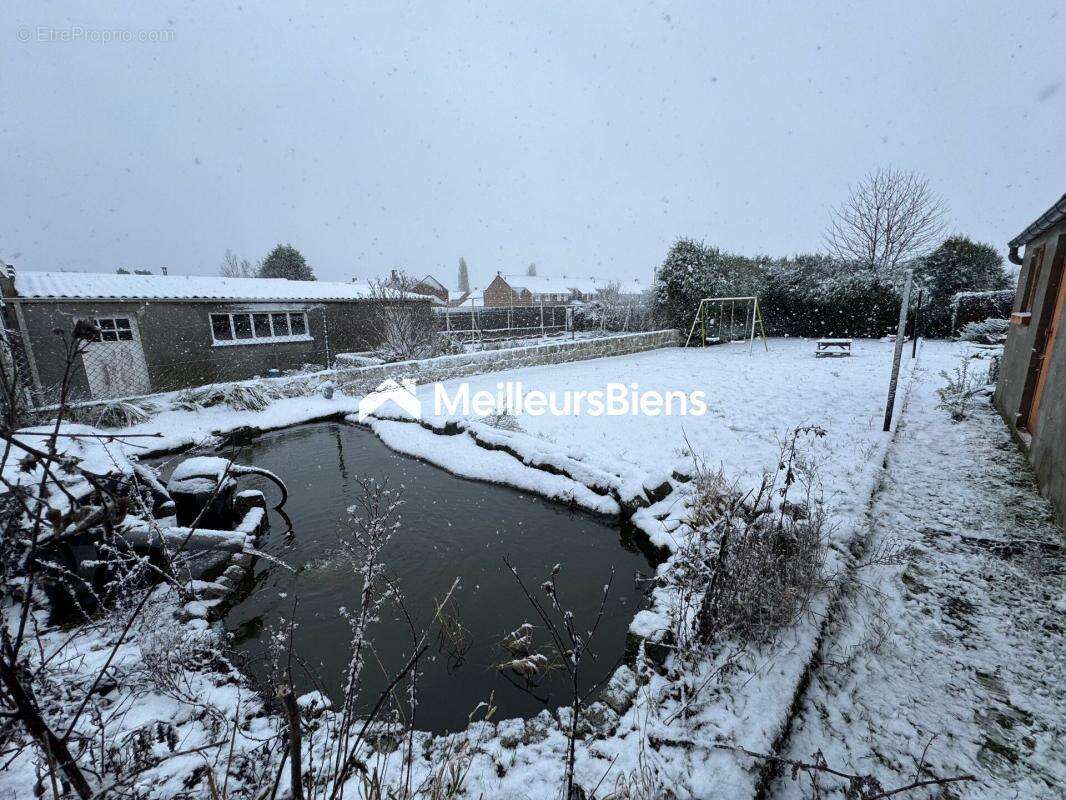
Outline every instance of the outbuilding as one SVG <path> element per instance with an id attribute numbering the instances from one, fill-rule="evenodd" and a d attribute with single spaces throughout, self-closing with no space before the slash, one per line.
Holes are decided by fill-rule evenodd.
<path id="1" fill-rule="evenodd" d="M 374 345 L 373 294 L 369 284 L 271 279 L 176 275 L 139 275 L 62 272 L 16 272 L 8 265 L 0 276 L 7 336 L 28 377 L 35 402 L 41 406 L 56 401 L 65 368 L 64 342 L 79 319 L 91 319 L 99 330 L 96 340 L 87 343 L 73 365 L 69 396 L 71 400 L 116 399 L 268 374 L 268 370 L 284 371 L 331 367 L 334 353 L 363 351 Z"/>
<path id="2" fill-rule="evenodd" d="M 995 397 L 995 405 L 1029 455 L 1042 490 L 1055 503 L 1059 521 L 1066 524 L 1066 333 L 1062 330 L 1066 319 L 1066 278 L 1063 273 L 1066 260 L 1066 199 L 1066 194 L 1009 243 L 1011 261 L 1020 265 L 1019 281 Z"/>

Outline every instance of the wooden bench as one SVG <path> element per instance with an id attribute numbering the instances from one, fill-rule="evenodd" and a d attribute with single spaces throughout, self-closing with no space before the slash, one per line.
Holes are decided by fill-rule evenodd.
<path id="1" fill-rule="evenodd" d="M 851 355 L 851 351 L 852 339 L 818 339 L 815 356 L 817 357 L 845 357 Z"/>

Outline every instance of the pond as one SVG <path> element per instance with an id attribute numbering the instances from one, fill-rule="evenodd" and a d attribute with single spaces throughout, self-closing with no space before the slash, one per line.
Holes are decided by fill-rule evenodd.
<path id="1" fill-rule="evenodd" d="M 434 633 L 420 667 L 417 728 L 438 732 L 464 729 L 471 711 L 493 691 L 497 720 L 537 713 L 569 702 L 562 671 L 550 672 L 531 692 L 517 676 L 493 668 L 508 657 L 498 642 L 523 622 L 538 623 L 532 607 L 504 563 L 506 556 L 534 592 L 558 563 L 560 593 L 579 623 L 593 624 L 604 587 L 614 569 L 614 580 L 594 642 L 595 661 L 589 661 L 584 684 L 591 687 L 613 672 L 623 654 L 628 625 L 644 599 L 637 575 L 649 576 L 653 570 L 639 545 L 641 534 L 614 522 L 569 509 L 507 487 L 461 479 L 427 463 L 392 451 L 370 432 L 351 425 L 331 422 L 300 426 L 264 435 L 239 450 L 234 460 L 275 471 L 287 484 L 291 495 L 285 509 L 292 522 L 292 532 L 283 518 L 271 511 L 271 530 L 259 547 L 296 569 L 295 573 L 262 559 L 256 564 L 256 589 L 228 613 L 225 622 L 252 673 L 265 674 L 265 643 L 282 618 L 295 618 L 294 647 L 310 669 L 297 674 L 300 692 L 318 687 L 336 702 L 341 698 L 351 633 L 338 608 L 356 608 L 362 581 L 333 557 L 348 520 L 347 509 L 362 495 L 361 479 L 370 477 L 402 491 L 401 524 L 382 554 L 386 568 L 403 593 L 405 607 L 418 626 L 430 626 L 438 600 L 444 598 L 456 577 L 461 579 L 450 605 L 464 628 L 461 648 Z M 363 673 L 363 698 L 375 699 L 412 653 L 411 637 L 398 609 L 389 607 L 371 633 L 376 654 Z M 278 490 L 268 482 L 244 478 L 239 488 L 261 488 L 272 502 Z M 542 647 L 548 639 L 539 625 L 535 636 Z"/>

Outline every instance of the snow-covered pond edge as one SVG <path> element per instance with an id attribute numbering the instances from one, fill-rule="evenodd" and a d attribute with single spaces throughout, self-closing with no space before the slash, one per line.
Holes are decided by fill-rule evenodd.
<path id="1" fill-rule="evenodd" d="M 478 421 L 452 420 L 441 425 L 385 416 L 370 420 L 370 428 L 389 448 L 420 458 L 460 476 L 503 484 L 602 514 L 627 516 L 656 546 L 672 553 L 685 532 L 685 499 L 689 491 L 683 463 L 671 474 L 642 475 L 578 460 L 552 444 L 520 432 L 498 430 Z M 772 753 L 785 737 L 793 704 L 801 693 L 835 598 L 824 598 L 819 621 L 801 623 L 790 640 L 773 652 L 748 654 L 737 677 L 723 680 L 715 705 L 716 742 Z M 687 752 L 697 744 L 686 737 L 685 722 L 674 713 L 678 706 L 661 674 L 642 674 L 639 687 L 632 667 L 622 666 L 608 688 L 610 713 L 598 715 L 605 724 L 594 731 L 596 755 L 579 757 L 578 777 L 592 777 L 605 758 L 617 758 L 623 767 L 632 759 L 623 755 L 635 747 L 632 736 L 652 737 L 683 761 L 696 757 Z M 260 413 L 207 408 L 195 414 L 168 412 L 182 417 L 182 425 L 160 424 L 159 418 L 129 431 L 165 428 L 164 435 L 139 455 L 182 449 L 247 425 L 266 431 L 349 415 L 357 410 L 359 398 L 340 394 L 329 400 L 318 396 L 277 400 Z M 835 509 L 838 528 L 834 536 L 830 567 L 842 567 L 860 550 L 869 526 L 869 506 L 894 434 L 879 435 L 860 473 L 855 475 L 848 502 Z M 532 720 L 507 720 L 493 727 L 494 735 L 486 739 L 482 725 L 477 736 L 486 753 L 495 749 L 528 750 L 528 759 L 562 766 L 557 752 L 565 740 L 557 719 L 544 712 Z M 761 777 L 731 753 L 705 749 L 697 755 L 704 776 L 688 779 L 707 790 L 729 790 L 732 796 L 749 796 L 757 792 Z M 650 607 L 638 613 L 631 625 L 632 634 L 654 642 L 669 626 L 670 597 L 662 590 L 654 591 Z M 910 368 L 902 376 L 896 421 L 903 416 L 916 370 Z M 557 777 L 549 769 L 542 779 L 549 783 Z M 488 769 L 483 776 L 491 784 L 497 781 Z M 658 569 L 670 569 L 669 558 Z M 657 720 L 649 722 L 653 705 Z M 432 753 L 429 743 L 422 751 Z"/>

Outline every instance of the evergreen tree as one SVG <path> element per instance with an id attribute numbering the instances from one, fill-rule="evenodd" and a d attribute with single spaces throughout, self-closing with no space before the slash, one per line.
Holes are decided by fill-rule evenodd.
<path id="1" fill-rule="evenodd" d="M 290 244 L 278 244 L 263 261 L 259 269 L 258 278 L 282 278 L 290 280 L 316 280 L 311 268 L 297 249 Z"/>
<path id="2" fill-rule="evenodd" d="M 765 287 L 768 260 L 762 257 L 754 259 L 724 252 L 697 241 L 683 238 L 674 243 L 656 274 L 653 293 L 657 317 L 665 324 L 688 331 L 701 299 L 716 296 L 748 296 L 761 294 Z"/>
<path id="3" fill-rule="evenodd" d="M 531 263 L 527 268 L 526 273 L 527 276 L 537 276 L 537 268 L 535 263 Z"/>
<path id="4" fill-rule="evenodd" d="M 470 288 L 468 268 L 465 258 L 461 257 L 459 261 L 458 284 L 457 288 L 462 292 L 469 292 Z"/>
<path id="5" fill-rule="evenodd" d="M 923 330 L 930 335 L 944 335 L 950 330 L 953 297 L 959 292 L 1000 290 L 1010 288 L 1011 281 L 1004 269 L 1002 257 L 991 245 L 975 242 L 964 236 L 952 236 L 946 240 L 922 261 L 916 270 L 916 275 L 925 289 L 923 304 Z"/>

